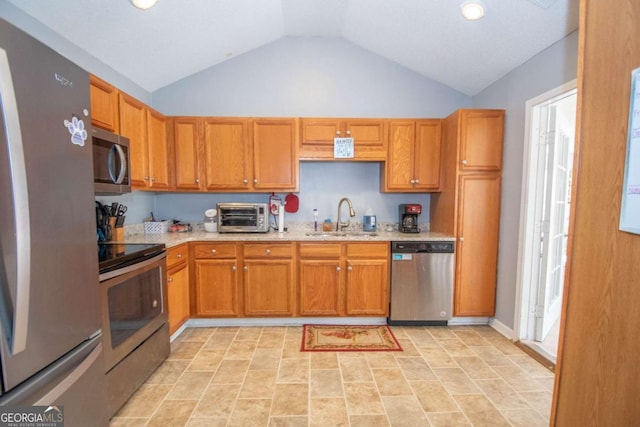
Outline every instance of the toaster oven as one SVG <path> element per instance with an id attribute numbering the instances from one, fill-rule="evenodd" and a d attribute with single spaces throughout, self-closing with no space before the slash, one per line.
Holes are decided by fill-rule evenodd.
<path id="1" fill-rule="evenodd" d="M 223 233 L 265 233 L 269 231 L 269 225 L 268 216 L 269 212 L 267 203 L 217 203 L 218 219 L 218 232 Z"/>

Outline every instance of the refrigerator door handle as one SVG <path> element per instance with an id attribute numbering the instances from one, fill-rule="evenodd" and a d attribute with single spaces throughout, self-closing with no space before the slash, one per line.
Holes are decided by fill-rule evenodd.
<path id="1" fill-rule="evenodd" d="M 25 350 L 26 346 L 29 315 L 30 281 L 30 256 L 31 246 L 29 200 L 27 181 L 26 167 L 16 98 L 8 59 L 6 51 L 0 47 L 0 100 L 5 126 L 4 131 L 8 145 L 7 150 L 9 162 L 13 200 L 7 202 L 12 203 L 15 224 L 16 272 L 16 284 L 14 302 L 8 301 L 4 298 L 0 299 L 4 304 L 0 308 L 3 318 L 8 317 L 12 324 L 4 327 L 10 353 L 15 355 Z M 13 304 L 9 308 L 6 304 Z"/>
<path id="2" fill-rule="evenodd" d="M 102 343 L 99 343 L 84 360 L 73 369 L 68 375 L 46 394 L 36 401 L 33 405 L 50 405 L 59 400 L 62 395 L 66 392 L 86 373 L 102 354 Z"/>

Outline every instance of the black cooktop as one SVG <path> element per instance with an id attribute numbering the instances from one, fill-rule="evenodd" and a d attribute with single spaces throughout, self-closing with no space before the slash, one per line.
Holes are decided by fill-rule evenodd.
<path id="1" fill-rule="evenodd" d="M 165 244 L 129 244 L 107 243 L 98 243 L 99 269 L 100 274 L 140 262 L 144 260 L 152 257 L 165 251 Z"/>

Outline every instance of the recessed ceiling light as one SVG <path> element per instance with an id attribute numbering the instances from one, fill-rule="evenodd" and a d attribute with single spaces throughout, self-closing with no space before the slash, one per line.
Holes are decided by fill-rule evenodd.
<path id="1" fill-rule="evenodd" d="M 130 0 L 133 5 L 138 8 L 144 10 L 150 9 L 152 7 L 156 4 L 157 0 Z"/>
<path id="2" fill-rule="evenodd" d="M 485 10 L 484 4 L 478 0 L 471 0 L 464 2 L 461 6 L 462 13 L 466 20 L 476 20 L 480 19 L 484 16 Z"/>

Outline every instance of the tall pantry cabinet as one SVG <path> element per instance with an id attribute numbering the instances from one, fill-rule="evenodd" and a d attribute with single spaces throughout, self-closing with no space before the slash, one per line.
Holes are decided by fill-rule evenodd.
<path id="1" fill-rule="evenodd" d="M 431 194 L 430 215 L 431 231 L 453 234 L 456 238 L 456 252 L 454 298 L 454 316 L 495 316 L 495 306 L 501 189 L 501 179 L 504 115 L 504 110 L 480 110 L 466 109 L 456 111 L 443 121 L 443 161 L 442 192 Z"/>

